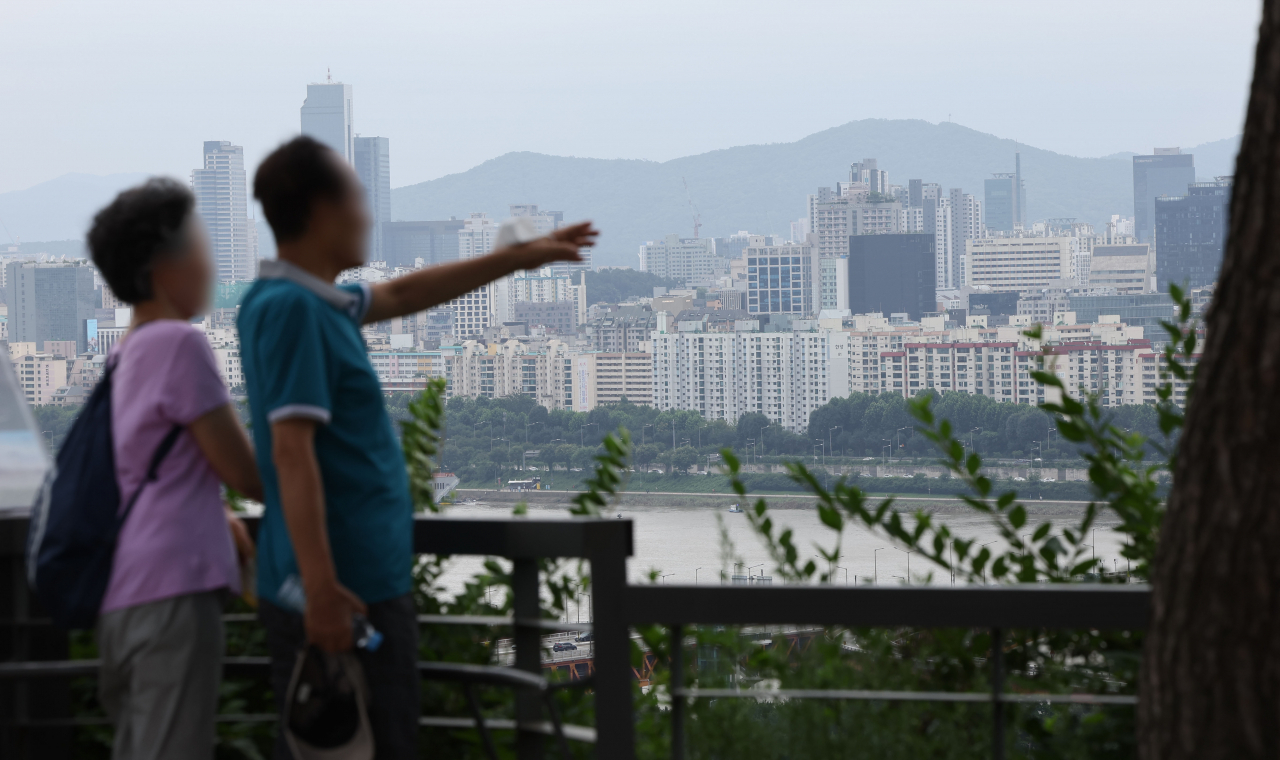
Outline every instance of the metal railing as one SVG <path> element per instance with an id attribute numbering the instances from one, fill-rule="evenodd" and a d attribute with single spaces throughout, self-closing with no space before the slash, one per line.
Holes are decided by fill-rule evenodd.
<path id="1" fill-rule="evenodd" d="M 472 717 L 424 717 L 421 724 L 440 728 L 479 728 L 487 744 L 489 729 L 513 729 L 520 760 L 543 757 L 548 737 L 554 737 L 563 755 L 566 740 L 594 742 L 597 758 L 632 760 L 635 756 L 634 672 L 630 661 L 631 627 L 652 624 L 666 625 L 671 632 L 671 757 L 683 760 L 688 700 L 696 698 L 777 698 L 990 703 L 992 710 L 992 758 L 1003 758 L 1006 704 L 1022 702 L 1068 702 L 1082 704 L 1134 704 L 1133 696 L 1006 693 L 1002 647 L 992 645 L 990 692 L 928 692 L 860 690 L 786 690 L 763 692 L 685 686 L 683 641 L 688 625 L 798 624 L 866 628 L 971 628 L 991 630 L 994 643 L 1009 629 L 1143 629 L 1151 597 L 1143 585 L 1021 586 L 952 588 L 912 587 L 716 586 L 628 585 L 625 564 L 632 551 L 632 523 L 621 519 L 552 520 L 524 518 L 489 520 L 420 517 L 415 521 L 414 548 L 417 553 L 506 557 L 512 562 L 513 612 L 511 616 L 421 616 L 421 623 L 511 627 L 515 648 L 514 668 L 422 663 L 423 677 L 511 687 L 515 692 L 515 720 L 484 719 L 469 693 Z M 27 590 L 22 560 L 26 519 L 0 517 L 0 757 L 55 756 L 59 747 L 70 748 L 68 732 L 57 727 L 72 724 L 69 679 L 94 674 L 95 663 L 69 660 L 67 637 L 38 618 Z M 556 687 L 542 678 L 542 637 L 550 631 L 593 630 L 594 675 L 584 683 L 595 692 L 595 727 L 562 726 L 547 693 Z M 540 618 L 538 559 L 579 558 L 589 562 L 595 615 L 591 624 L 561 623 Z M 227 673 L 266 675 L 266 658 L 227 658 Z M 270 720 L 273 716 L 223 716 L 246 720 Z"/>

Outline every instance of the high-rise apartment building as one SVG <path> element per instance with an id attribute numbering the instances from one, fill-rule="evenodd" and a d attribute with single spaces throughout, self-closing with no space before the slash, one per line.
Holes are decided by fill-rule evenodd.
<path id="1" fill-rule="evenodd" d="M 715 240 L 711 238 L 682 238 L 677 234 L 666 235 L 662 241 L 650 241 L 639 247 L 640 269 L 658 276 L 677 280 L 687 287 L 708 287 L 714 285 L 720 259 L 716 254 Z"/>
<path id="2" fill-rule="evenodd" d="M 468 216 L 458 234 L 458 256 L 462 261 L 486 255 L 492 250 L 499 227 L 483 212 L 473 212 Z"/>
<path id="3" fill-rule="evenodd" d="M 1058 281 L 1070 279 L 1075 268 L 1074 255 L 1077 241 L 1070 237 L 1014 237 L 967 240 L 965 285 L 975 288 L 985 287 L 997 292 L 1018 291 L 1049 286 Z"/>
<path id="4" fill-rule="evenodd" d="M 965 266 L 962 258 L 966 250 L 965 241 L 981 238 L 983 234 L 981 201 L 957 188 L 952 188 L 949 194 L 951 217 L 951 255 L 950 287 L 958 287 L 968 284 L 964 279 Z"/>
<path id="5" fill-rule="evenodd" d="M 819 259 L 820 283 L 820 300 L 819 307 L 821 311 L 839 310 L 849 310 L 848 256 L 840 257 L 823 257 Z"/>
<path id="6" fill-rule="evenodd" d="M 873 313 L 908 313 L 913 321 L 936 309 L 935 265 L 934 236 L 926 233 L 852 236 L 849 243 L 849 309 L 856 314 Z"/>
<path id="7" fill-rule="evenodd" d="M 330 80 L 325 83 L 308 84 L 307 95 L 301 108 L 301 133 L 316 139 L 328 146 L 349 163 L 355 163 L 355 142 L 352 85 L 335 83 Z"/>
<path id="8" fill-rule="evenodd" d="M 1133 180 L 1135 223 L 1137 242 L 1154 244 L 1158 257 L 1160 253 L 1159 240 L 1154 240 L 1155 224 L 1155 199 L 1162 196 L 1179 197 L 1186 195 L 1188 186 L 1196 181 L 1193 155 L 1181 153 L 1180 148 L 1156 148 L 1151 155 L 1133 156 Z"/>
<path id="9" fill-rule="evenodd" d="M 1156 248 L 1156 273 L 1159 290 L 1167 290 L 1170 283 L 1192 287 L 1201 287 L 1216 282 L 1221 268 L 1228 220 L 1232 181 L 1230 177 L 1220 177 L 1215 182 L 1191 183 L 1182 197 L 1155 199 L 1154 216 Z"/>
<path id="10" fill-rule="evenodd" d="M 741 415 L 755 411 L 794 433 L 806 430 L 811 412 L 837 397 L 847 397 L 850 392 L 849 336 L 834 319 L 834 327 L 822 327 L 828 321 L 806 322 L 805 328 L 784 332 L 760 332 L 758 320 L 737 321 L 733 330 L 709 331 L 696 322 L 681 322 L 678 329 L 664 318 L 652 335 L 653 355 L 653 405 L 660 410 L 694 410 L 707 419 L 723 419 L 733 425 Z"/>
<path id="11" fill-rule="evenodd" d="M 257 244 L 256 227 L 248 212 L 249 208 L 242 147 L 226 141 L 206 141 L 203 145 L 203 167 L 192 171 L 191 186 L 196 199 L 197 211 L 204 221 L 207 228 L 218 281 L 223 282 L 251 281 L 257 276 Z"/>
<path id="12" fill-rule="evenodd" d="M 776 313 L 804 317 L 816 315 L 821 305 L 821 278 L 818 255 L 811 246 L 782 243 L 771 236 L 752 236 L 750 243 L 744 251 L 747 273 L 747 311 L 753 314 Z"/>
<path id="13" fill-rule="evenodd" d="M 391 222 L 391 201 L 389 139 L 384 137 L 367 137 L 357 136 L 354 140 L 354 167 L 364 189 L 366 201 L 373 223 L 370 231 L 369 252 L 371 260 L 386 261 L 384 225 Z"/>
<path id="14" fill-rule="evenodd" d="M 851 185 L 842 183 L 837 192 L 827 188 L 820 188 L 816 194 L 808 196 L 810 233 L 820 256 L 843 256 L 849 254 L 848 241 L 851 235 L 895 234 L 903 231 L 901 226 L 904 222 L 903 205 L 896 201 L 868 202 L 869 191 L 860 183 Z"/>

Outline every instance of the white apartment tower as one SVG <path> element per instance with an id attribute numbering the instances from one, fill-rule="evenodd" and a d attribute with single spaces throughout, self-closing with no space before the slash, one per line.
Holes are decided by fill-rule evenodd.
<path id="1" fill-rule="evenodd" d="M 301 133 L 316 139 L 330 147 L 349 163 L 355 163 L 355 144 L 352 85 L 335 83 L 330 80 L 322 84 L 308 84 L 307 95 L 301 108 Z"/>
<path id="2" fill-rule="evenodd" d="M 953 252 L 951 266 L 951 277 L 953 282 L 949 287 L 958 287 L 968 284 L 964 280 L 965 265 L 963 258 L 965 250 L 965 241 L 982 238 L 983 232 L 981 201 L 971 194 L 964 193 L 962 189 L 952 188 L 949 195 L 952 221 L 951 238 L 951 248 Z"/>
<path id="3" fill-rule="evenodd" d="M 651 241 L 639 246 L 640 270 L 662 277 L 676 279 L 687 287 L 714 286 L 718 261 L 713 238 L 684 238 L 672 233 L 659 242 Z"/>
<path id="4" fill-rule="evenodd" d="M 218 282 L 252 281 L 256 276 L 257 245 L 256 230 L 248 213 L 248 200 L 242 147 L 226 141 L 205 141 L 203 149 L 203 167 L 192 171 L 191 186 L 196 199 L 197 210 L 207 226 Z"/>
<path id="5" fill-rule="evenodd" d="M 697 411 L 706 419 L 723 419 L 733 425 L 742 414 L 757 411 L 793 433 L 806 430 L 811 412 L 835 398 L 848 396 L 851 391 L 849 333 L 837 328 L 809 329 L 770 333 L 757 332 L 759 321 L 749 320 L 738 323 L 734 332 L 668 331 L 672 326 L 662 317 L 657 331 L 652 332 L 653 358 L 653 406 L 661 411 L 671 409 Z"/>

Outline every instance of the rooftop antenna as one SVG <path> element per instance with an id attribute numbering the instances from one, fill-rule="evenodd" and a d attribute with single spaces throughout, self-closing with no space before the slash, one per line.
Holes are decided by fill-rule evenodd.
<path id="1" fill-rule="evenodd" d="M 326 79 L 327 83 L 332 83 L 331 72 L 331 70 L 328 66 L 326 69 Z"/>
<path id="2" fill-rule="evenodd" d="M 693 210 L 694 229 L 695 233 L 694 238 L 698 240 L 701 226 L 700 219 L 700 213 L 696 205 L 692 200 L 690 192 L 686 181 L 684 177 L 681 177 L 684 186 L 689 205 Z"/>

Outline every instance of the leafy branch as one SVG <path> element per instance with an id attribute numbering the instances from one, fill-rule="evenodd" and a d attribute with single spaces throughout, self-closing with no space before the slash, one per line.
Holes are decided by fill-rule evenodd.
<path id="1" fill-rule="evenodd" d="M 439 513 L 441 509 L 434 496 L 434 479 L 435 463 L 442 449 L 444 422 L 444 395 L 447 381 L 443 378 L 434 378 L 428 381 L 424 390 L 412 399 L 408 405 L 409 418 L 401 422 L 402 432 L 402 446 L 407 468 L 411 498 L 416 509 L 424 512 Z"/>

